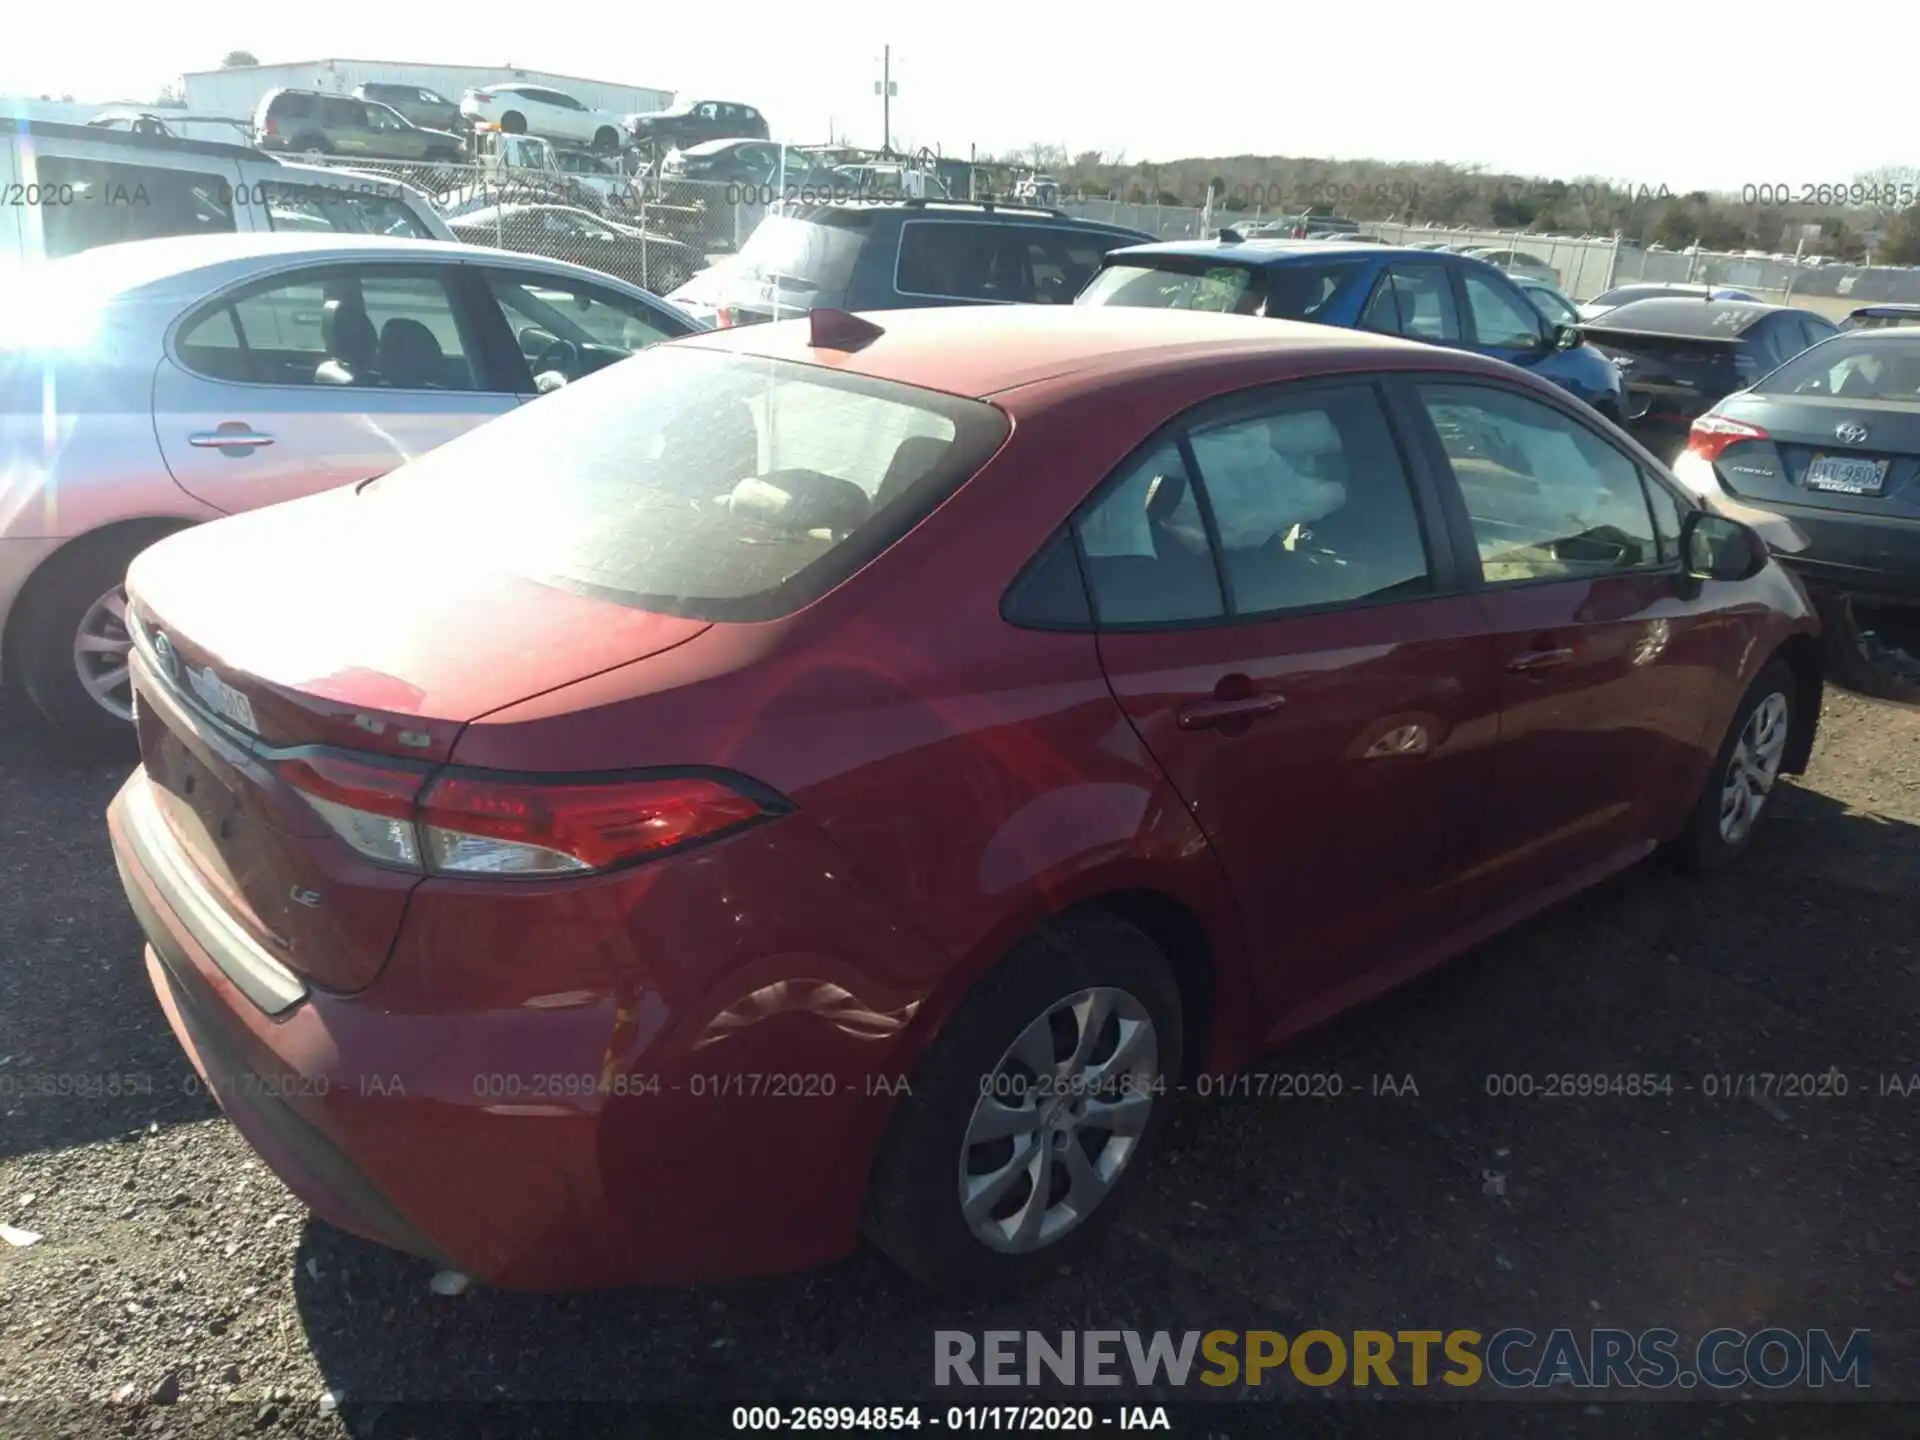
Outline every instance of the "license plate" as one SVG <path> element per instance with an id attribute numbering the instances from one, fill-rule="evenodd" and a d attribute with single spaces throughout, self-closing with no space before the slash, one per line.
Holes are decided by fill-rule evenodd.
<path id="1" fill-rule="evenodd" d="M 1874 460 L 1822 455 L 1815 455 L 1810 461 L 1804 480 L 1805 487 L 1812 490 L 1855 495 L 1878 495 L 1883 491 L 1889 462 L 1885 459 Z"/>

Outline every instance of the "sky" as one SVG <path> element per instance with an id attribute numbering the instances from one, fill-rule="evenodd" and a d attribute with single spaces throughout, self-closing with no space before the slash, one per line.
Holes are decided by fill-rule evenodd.
<path id="1" fill-rule="evenodd" d="M 318 7 L 201 0 L 192 5 L 114 6 L 71 43 L 0 45 L 0 95 L 72 95 L 78 100 L 150 99 L 184 71 L 215 68 L 229 50 L 246 48 L 266 63 L 337 57 L 454 64 L 505 64 L 755 104 L 770 117 L 777 139 L 880 143 L 880 101 L 874 92 L 883 44 L 894 51 L 894 143 L 937 145 L 947 154 L 996 153 L 1038 142 L 1158 161 L 1193 155 L 1270 154 L 1481 164 L 1493 171 L 1681 190 L 1848 182 L 1865 170 L 1920 163 L 1920 140 L 1899 66 L 1883 71 L 1870 57 L 1910 54 L 1920 33 L 1920 7 L 1911 0 L 1855 0 L 1840 11 L 1710 0 L 1497 6 L 1310 3 L 1187 11 L 1167 6 L 1048 7 L 1008 0 L 921 6 L 863 0 L 809 7 L 752 0 L 692 9 L 613 6 L 546 24 L 521 0 L 465 0 L 457 7 L 335 0 Z"/>

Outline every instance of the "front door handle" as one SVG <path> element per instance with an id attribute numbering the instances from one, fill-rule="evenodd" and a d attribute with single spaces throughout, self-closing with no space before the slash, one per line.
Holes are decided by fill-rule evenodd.
<path id="1" fill-rule="evenodd" d="M 274 437 L 255 431 L 251 427 L 229 421 L 231 428 L 225 425 L 215 431 L 194 433 L 187 436 L 189 445 L 198 448 L 258 447 L 274 444 Z"/>
<path id="2" fill-rule="evenodd" d="M 1210 728 L 1238 721 L 1251 720 L 1277 713 L 1285 704 L 1284 696 L 1276 694 L 1258 694 L 1244 697 L 1202 701 L 1183 707 L 1177 714 L 1178 727 L 1184 730 Z"/>
<path id="3" fill-rule="evenodd" d="M 1561 647 L 1522 652 L 1510 661 L 1507 667 L 1510 672 L 1525 673 L 1548 669 L 1567 663 L 1572 660 L 1574 652 L 1571 648 Z"/>

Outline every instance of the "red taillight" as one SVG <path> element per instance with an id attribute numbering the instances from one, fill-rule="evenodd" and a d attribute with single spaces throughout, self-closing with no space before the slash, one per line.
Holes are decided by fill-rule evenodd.
<path id="1" fill-rule="evenodd" d="M 424 772 L 332 755 L 312 755 L 279 762 L 278 771 L 338 836 L 359 853 L 382 864 L 424 873 L 537 877 L 590 873 L 656 856 L 767 815 L 760 802 L 715 778 L 678 777 L 586 784 L 503 781 L 476 774 L 449 774 L 423 788 Z"/>
<path id="2" fill-rule="evenodd" d="M 269 135 L 279 135 L 279 128 L 276 119 L 269 114 L 265 122 L 264 132 Z"/>
<path id="3" fill-rule="evenodd" d="M 716 328 L 732 328 L 735 323 L 735 313 L 732 307 L 721 306 L 716 310 Z"/>
<path id="4" fill-rule="evenodd" d="M 483 92 L 477 91 L 472 95 L 472 99 L 478 103 L 491 103 L 494 97 L 490 92 Z"/>
<path id="5" fill-rule="evenodd" d="M 1699 417 L 1693 423 L 1689 432 L 1688 451 L 1709 462 L 1715 461 L 1723 452 L 1734 444 L 1749 440 L 1765 440 L 1771 438 L 1763 428 L 1713 413 Z"/>
<path id="6" fill-rule="evenodd" d="M 432 785 L 420 809 L 419 819 L 435 869 L 471 873 L 560 873 L 606 869 L 667 851 L 755 819 L 763 812 L 756 801 L 716 781 L 703 778 L 681 778 L 588 785 L 515 784 L 454 775 Z"/>

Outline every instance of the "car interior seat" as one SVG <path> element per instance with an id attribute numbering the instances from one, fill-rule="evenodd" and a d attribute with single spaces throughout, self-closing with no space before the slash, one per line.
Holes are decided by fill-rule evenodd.
<path id="1" fill-rule="evenodd" d="M 328 299 L 322 307 L 321 338 L 329 358 L 315 367 L 314 383 L 337 385 L 368 385 L 380 383 L 376 365 L 379 349 L 379 334 L 358 301 L 350 299 Z"/>
<path id="2" fill-rule="evenodd" d="M 395 317 L 386 321 L 379 333 L 378 364 L 382 382 L 389 387 L 420 389 L 445 389 L 446 366 L 444 352 L 431 330 L 422 322 L 404 317 Z"/>

